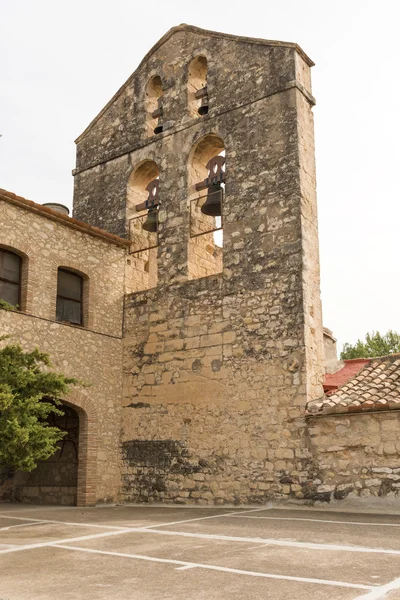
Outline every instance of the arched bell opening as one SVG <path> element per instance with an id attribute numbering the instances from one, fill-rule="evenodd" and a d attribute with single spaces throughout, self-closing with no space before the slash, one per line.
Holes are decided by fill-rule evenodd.
<path id="1" fill-rule="evenodd" d="M 58 416 L 51 412 L 47 419 L 48 426 L 56 427 L 65 432 L 65 436 L 57 444 L 57 451 L 46 460 L 39 461 L 36 468 L 30 472 L 17 472 L 14 477 L 12 497 L 14 501 L 37 504 L 54 505 L 76 505 L 78 494 L 78 473 L 79 467 L 81 430 L 80 425 L 80 414 L 74 408 L 63 403 L 59 407 L 63 414 Z"/>
<path id="2" fill-rule="evenodd" d="M 148 83 L 146 87 L 145 94 L 146 131 L 146 136 L 151 137 L 160 133 L 163 131 L 163 93 L 162 82 L 160 76 L 154 76 Z"/>
<path id="3" fill-rule="evenodd" d="M 191 61 L 189 65 L 188 76 L 188 105 L 189 115 L 193 118 L 199 117 L 208 114 L 209 106 L 209 102 L 207 84 L 207 59 L 203 56 L 198 56 Z"/>
<path id="4" fill-rule="evenodd" d="M 157 260 L 159 192 L 158 188 L 159 178 L 159 170 L 157 164 L 151 160 L 145 160 L 133 169 L 127 184 L 127 220 L 129 231 L 129 238 L 131 242 L 131 246 L 129 259 L 130 267 L 126 272 L 127 291 L 134 292 L 151 288 L 157 286 Z"/>
<path id="5" fill-rule="evenodd" d="M 190 232 L 188 254 L 188 273 L 189 279 L 199 278 L 222 272 L 223 212 L 224 189 L 225 183 L 225 148 L 222 139 L 214 134 L 209 134 L 196 143 L 189 156 L 188 171 L 189 208 L 190 220 Z"/>

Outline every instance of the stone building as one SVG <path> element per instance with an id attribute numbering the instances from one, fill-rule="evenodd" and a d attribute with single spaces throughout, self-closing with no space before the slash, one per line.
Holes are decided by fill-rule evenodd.
<path id="1" fill-rule="evenodd" d="M 79 505 L 102 501 L 162 501 L 182 503 L 261 503 L 270 499 L 327 500 L 323 471 L 310 435 L 306 406 L 323 396 L 324 349 L 320 294 L 313 122 L 310 72 L 313 63 L 296 44 L 237 37 L 183 25 L 171 29 L 150 51 L 132 75 L 77 140 L 73 218 L 2 191 L 0 198 L 0 251 L 19 266 L 19 311 L 0 311 L 0 327 L 28 348 L 36 345 L 50 353 L 56 367 L 91 384 L 64 400 L 72 427 L 70 447 L 76 447 L 75 476 L 65 449 L 29 475 L 18 475 L 14 482 L 14 498 L 69 503 L 76 494 Z M 74 296 L 70 286 L 78 286 L 79 294 Z"/>

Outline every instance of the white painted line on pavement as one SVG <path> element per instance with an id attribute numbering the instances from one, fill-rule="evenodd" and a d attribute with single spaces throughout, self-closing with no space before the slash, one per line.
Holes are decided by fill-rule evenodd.
<path id="1" fill-rule="evenodd" d="M 183 571 L 183 568 L 198 568 L 242 575 L 272 579 L 294 581 L 302 583 L 308 583 L 349 588 L 369 590 L 374 590 L 373 586 L 329 580 L 272 574 L 231 568 L 203 563 L 193 563 L 185 561 L 152 557 L 141 555 L 105 551 L 58 544 L 54 547 L 75 551 L 106 555 L 162 563 L 177 565 L 181 565 Z"/>
<path id="2" fill-rule="evenodd" d="M 360 525 L 388 527 L 400 527 L 400 523 L 382 523 L 364 522 L 342 521 L 335 520 L 315 519 L 308 518 L 286 517 L 271 517 L 267 516 L 263 517 L 251 516 L 236 514 L 232 513 L 233 518 L 261 519 L 266 520 L 289 521 L 301 521 L 321 523 L 343 524 L 348 525 Z"/>
<path id="3" fill-rule="evenodd" d="M 8 518 L 20 520 L 30 521 L 34 521 L 39 524 L 59 524 L 71 526 L 77 526 L 99 528 L 124 530 L 128 527 L 104 525 L 86 523 L 76 522 L 67 522 L 55 520 L 50 520 L 40 519 L 42 520 L 34 519 L 30 519 L 23 517 L 9 517 L 4 515 L 0 515 L 0 518 Z"/>
<path id="4" fill-rule="evenodd" d="M 112 527 L 113 531 L 72 538 L 65 538 L 60 540 L 24 545 L 6 549 L 0 549 L 0 554 L 46 547 L 52 545 L 99 538 L 126 533 L 139 532 L 145 532 L 150 533 L 152 527 L 160 527 L 182 523 L 188 523 L 192 521 L 197 521 L 206 519 L 215 518 L 223 516 L 222 514 L 203 517 L 168 523 L 164 523 L 146 527 Z M 67 525 L 79 525 L 84 526 L 86 524 L 49 521 L 41 521 L 44 523 L 57 523 Z M 247 512 L 253 512 L 264 509 L 255 509 Z M 91 527 L 90 523 L 85 526 Z M 112 526 L 104 526 L 108 528 Z"/>
<path id="5" fill-rule="evenodd" d="M 123 530 L 112 531 L 96 534 L 71 538 L 66 538 L 59 540 L 49 541 L 40 543 L 24 545 L 8 549 L 0 550 L 0 554 L 4 554 L 12 552 L 48 547 L 50 547 L 56 544 L 60 544 L 70 542 L 83 541 L 91 539 L 94 539 L 127 533 L 135 531 L 131 529 L 127 529 Z"/>
<path id="6" fill-rule="evenodd" d="M 13 528 L 28 527 L 42 524 L 42 521 L 35 521 L 37 522 L 32 522 L 14 525 L 7 526 L 3 527 L 0 527 L 0 531 L 6 531 Z"/>
<path id="7" fill-rule="evenodd" d="M 214 515 L 204 517 L 200 517 L 191 519 L 183 520 L 167 523 L 151 525 L 144 528 L 149 529 L 155 527 L 162 527 L 169 526 L 197 521 L 211 519 L 219 518 L 229 516 L 240 514 L 257 512 L 265 510 L 269 510 L 265 508 L 260 508 L 258 509 L 254 509 L 242 511 L 237 511 L 233 512 Z"/>
<path id="8" fill-rule="evenodd" d="M 378 548 L 373 548 L 354 546 L 347 546 L 332 544 L 313 543 L 264 538 L 260 538 L 229 536 L 214 534 L 206 534 L 190 532 L 170 531 L 145 528 L 136 530 L 145 533 L 160 535 L 166 535 L 215 540 L 236 542 L 257 543 L 261 544 L 297 548 L 301 548 L 313 550 L 344 551 L 352 552 L 385 554 L 396 555 L 400 555 L 400 550 L 393 550 Z"/>
<path id="9" fill-rule="evenodd" d="M 138 526 L 129 526 L 131 525 L 119 526 L 105 525 L 77 522 L 68 522 L 56 520 L 40 519 L 36 519 L 25 517 L 20 517 L 4 515 L 0 515 L 0 518 L 29 521 L 33 521 L 38 524 L 42 523 L 45 524 L 58 524 L 72 526 L 77 526 L 119 530 L 123 530 L 124 531 L 129 528 L 136 530 Z M 146 526 L 146 530 L 153 527 L 162 527 L 195 521 L 218 518 L 224 517 L 224 516 L 257 512 L 269 509 L 263 508 L 255 509 L 250 510 L 220 513 L 220 514 L 177 521 L 164 523 L 160 523 Z"/>
<path id="10" fill-rule="evenodd" d="M 400 589 L 400 577 L 387 584 L 378 587 L 374 589 L 368 594 L 357 597 L 355 600 L 378 600 L 385 597 L 388 592 L 398 589 Z"/>
<path id="11" fill-rule="evenodd" d="M 54 522 L 52 521 L 40 519 L 37 519 L 25 517 L 10 516 L 6 514 L 2 514 L 1 513 L 0 518 L 8 519 L 21 520 L 27 521 L 44 522 Z"/>

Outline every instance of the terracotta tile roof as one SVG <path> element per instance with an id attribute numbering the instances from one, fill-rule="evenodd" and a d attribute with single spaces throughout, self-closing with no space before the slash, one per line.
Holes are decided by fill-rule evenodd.
<path id="1" fill-rule="evenodd" d="M 338 371 L 332 374 L 328 373 L 325 376 L 324 385 L 323 383 L 324 392 L 329 395 L 355 375 L 367 364 L 371 361 L 371 359 L 357 358 L 358 359 L 344 360 L 344 366 Z"/>
<path id="2" fill-rule="evenodd" d="M 63 214 L 59 212 L 26 199 L 6 190 L 0 188 L 0 200 L 2 200 L 39 214 L 44 217 L 52 220 L 95 237 L 103 238 L 104 240 L 115 244 L 119 246 L 130 246 L 130 241 L 105 231 L 101 229 Z"/>
<path id="3" fill-rule="evenodd" d="M 370 359 L 360 372 L 342 385 L 330 396 L 326 395 L 319 399 L 308 403 L 306 409 L 307 414 L 323 414 L 357 412 L 384 410 L 400 410 L 400 354 L 394 354 L 383 357 Z"/>

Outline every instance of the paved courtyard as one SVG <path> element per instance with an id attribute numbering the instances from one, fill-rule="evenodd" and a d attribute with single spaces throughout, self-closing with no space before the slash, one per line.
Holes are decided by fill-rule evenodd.
<path id="1" fill-rule="evenodd" d="M 215 508 L 140 506 L 119 506 L 84 509 L 1 504 L 0 509 L 0 600 L 215 600 L 364 599 L 400 599 L 400 515 L 355 513 L 299 508 Z"/>

